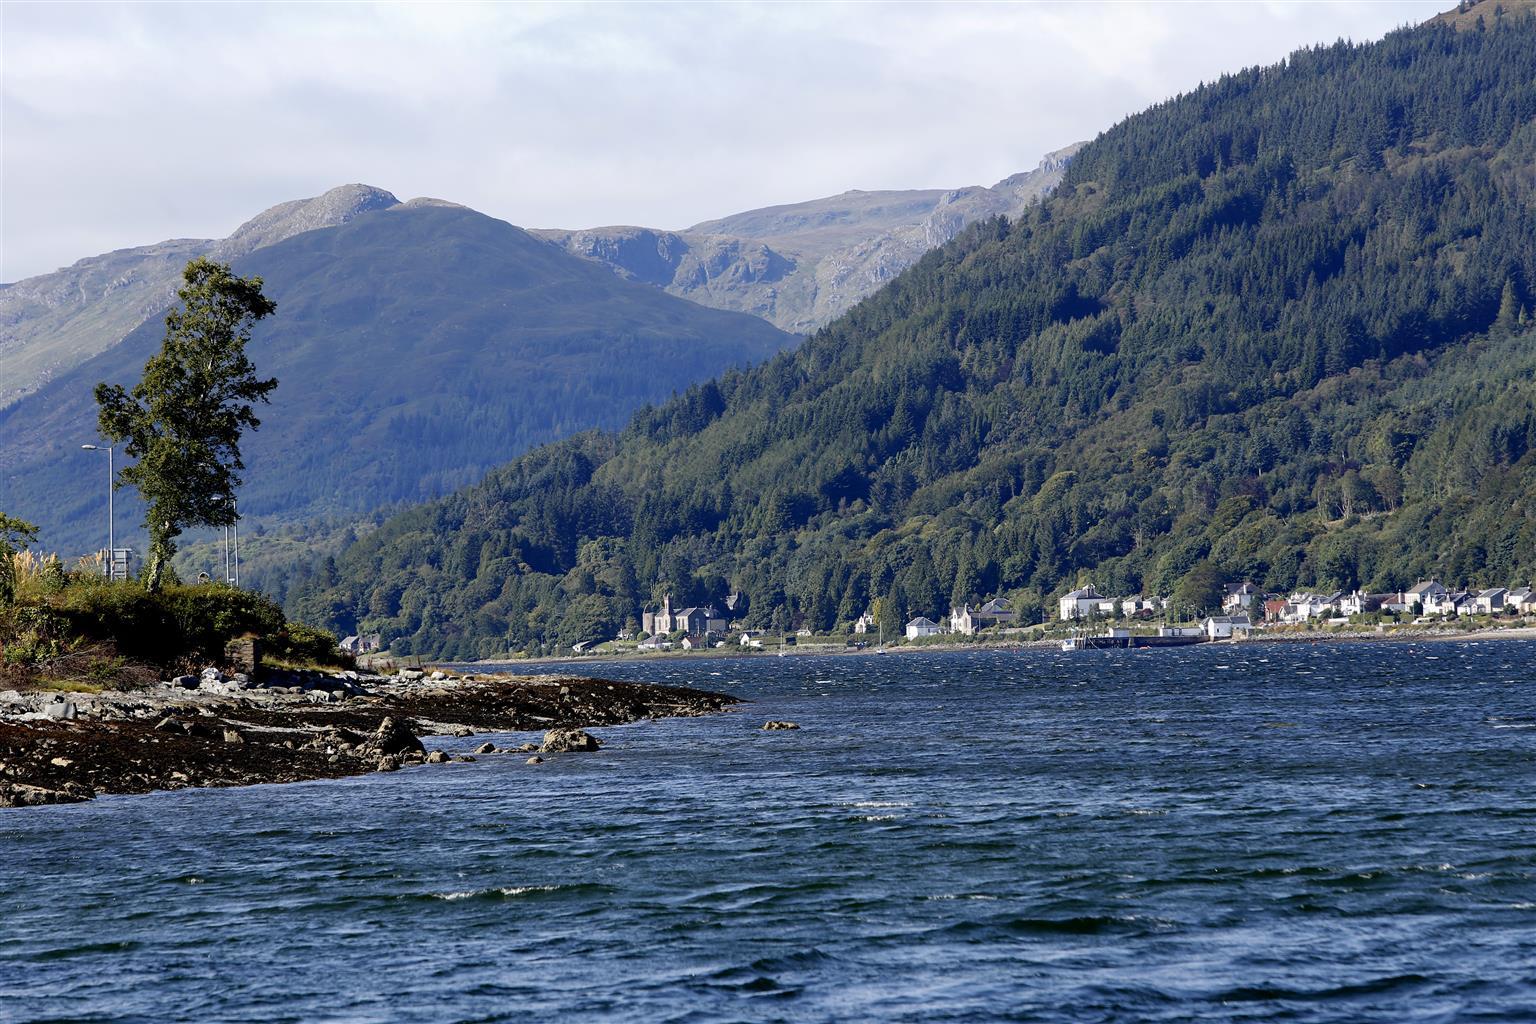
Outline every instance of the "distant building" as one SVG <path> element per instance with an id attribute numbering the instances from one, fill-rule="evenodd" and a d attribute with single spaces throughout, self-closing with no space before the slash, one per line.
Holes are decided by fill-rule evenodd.
<path id="1" fill-rule="evenodd" d="M 908 623 L 905 628 L 905 634 L 908 639 L 913 639 L 939 635 L 942 631 L 939 624 L 930 620 L 925 617 L 919 616 Z"/>
<path id="2" fill-rule="evenodd" d="M 979 629 L 995 626 L 1011 625 L 1017 619 L 1015 614 L 1001 599 L 994 599 L 973 610 L 968 604 L 952 610 L 950 618 L 950 631 L 973 636 Z"/>
<path id="3" fill-rule="evenodd" d="M 339 645 L 343 651 L 354 654 L 362 654 L 376 652 L 381 648 L 381 637 L 379 633 L 373 633 L 364 635 L 352 635 L 343 639 Z"/>
<path id="4" fill-rule="evenodd" d="M 1228 591 L 1224 598 L 1222 607 L 1225 612 L 1230 613 L 1246 611 L 1250 608 L 1255 600 L 1261 597 L 1260 591 L 1250 583 L 1245 582 Z"/>
<path id="5" fill-rule="evenodd" d="M 1503 611 L 1509 591 L 1504 588 L 1490 588 L 1478 592 L 1475 598 L 1475 606 L 1480 614 L 1490 614 Z"/>
<path id="6" fill-rule="evenodd" d="M 1202 627 L 1208 639 L 1214 640 L 1225 639 L 1246 639 L 1252 629 L 1252 623 L 1247 615 L 1225 615 L 1210 617 L 1203 621 Z"/>
<path id="7" fill-rule="evenodd" d="M 733 592 L 724 599 L 724 607 L 727 614 L 731 619 L 738 620 L 745 616 L 749 608 L 749 602 L 747 596 L 740 592 Z"/>
<path id="8" fill-rule="evenodd" d="M 671 595 L 667 594 L 664 598 L 660 610 L 655 612 L 647 610 L 642 613 L 642 630 L 649 634 L 664 634 L 673 632 L 677 628 L 674 624 L 674 615 Z"/>
<path id="9" fill-rule="evenodd" d="M 1106 604 L 1112 613 L 1113 603 L 1095 590 L 1091 585 L 1070 592 L 1062 597 L 1059 603 L 1060 617 L 1063 621 L 1087 617 L 1103 613 Z"/>
<path id="10" fill-rule="evenodd" d="M 1447 588 L 1434 580 L 1427 580 L 1418 583 L 1403 594 L 1403 602 L 1410 611 L 1415 604 L 1420 605 L 1423 612 L 1433 614 L 1432 608 L 1438 606 L 1440 602 L 1448 593 Z"/>
<path id="11" fill-rule="evenodd" d="M 878 629 L 878 624 L 871 611 L 866 611 L 855 620 L 853 624 L 853 633 L 862 635 Z"/>

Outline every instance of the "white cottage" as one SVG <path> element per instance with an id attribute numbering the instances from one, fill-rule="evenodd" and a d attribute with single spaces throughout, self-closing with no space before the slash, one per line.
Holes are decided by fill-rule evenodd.
<path id="1" fill-rule="evenodd" d="M 940 634 L 942 630 L 939 624 L 925 617 L 919 616 L 908 623 L 905 628 L 905 634 L 908 639 L 912 639 L 935 636 Z"/>

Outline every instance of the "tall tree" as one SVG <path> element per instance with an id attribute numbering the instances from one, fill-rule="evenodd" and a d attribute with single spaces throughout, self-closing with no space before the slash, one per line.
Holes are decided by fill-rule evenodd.
<path id="1" fill-rule="evenodd" d="M 101 433 L 117 442 L 126 442 L 126 453 L 138 461 L 119 472 L 120 482 L 134 485 L 146 501 L 150 548 L 145 579 L 148 590 L 159 590 L 178 535 L 189 526 L 231 526 L 237 519 L 235 495 L 244 468 L 238 443 L 244 430 L 260 427 L 252 403 L 266 400 L 277 379 L 259 379 L 245 350 L 255 323 L 276 311 L 276 305 L 262 293 L 262 279 L 236 277 L 229 266 L 201 257 L 187 263 L 178 295 L 183 305 L 167 314 L 163 346 L 146 364 L 142 380 L 129 392 L 119 385 L 99 384 L 95 389 Z"/>

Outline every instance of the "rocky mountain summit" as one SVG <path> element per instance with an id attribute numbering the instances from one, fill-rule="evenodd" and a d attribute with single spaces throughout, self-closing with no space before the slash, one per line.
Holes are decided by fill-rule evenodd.
<path id="1" fill-rule="evenodd" d="M 674 231 L 620 225 L 574 231 L 548 229 L 531 232 L 582 257 L 604 263 L 621 276 L 647 283 L 701 304 L 761 316 L 787 332 L 805 333 L 822 326 L 899 274 L 925 252 L 948 241 L 969 223 L 988 216 L 1014 216 L 1056 187 L 1080 143 L 1046 155 L 1036 169 L 1011 176 L 989 187 L 973 186 L 953 190 L 849 191 L 832 197 L 744 212 Z"/>
<path id="2" fill-rule="evenodd" d="M 148 318 L 155 317 L 172 302 L 183 266 L 192 258 L 207 255 L 227 262 L 304 232 L 343 224 L 362 213 L 399 205 L 399 200 L 384 189 L 349 183 L 312 198 L 281 203 L 257 215 L 223 239 L 176 239 L 85 258 L 66 268 L 0 287 L 0 409 L 12 404 L 48 381 L 118 343 Z"/>

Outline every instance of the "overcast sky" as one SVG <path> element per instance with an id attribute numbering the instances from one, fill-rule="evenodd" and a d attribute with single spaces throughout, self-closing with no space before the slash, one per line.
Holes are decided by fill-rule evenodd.
<path id="1" fill-rule="evenodd" d="M 1298 46 L 1345 37 L 1365 41 L 1451 5 L 1451 1 L 1322 2 L 715 5 L 202 4 L 33 4 L 0 2 L 3 162 L 0 280 L 16 281 L 103 251 L 175 237 L 221 237 L 267 206 L 351 182 L 457 201 L 526 227 L 580 227 L 624 223 L 675 229 L 732 212 L 845 191 L 986 184 L 1035 165 L 1045 152 L 1093 135 L 1122 117 L 1228 70 L 1277 60 Z"/>

